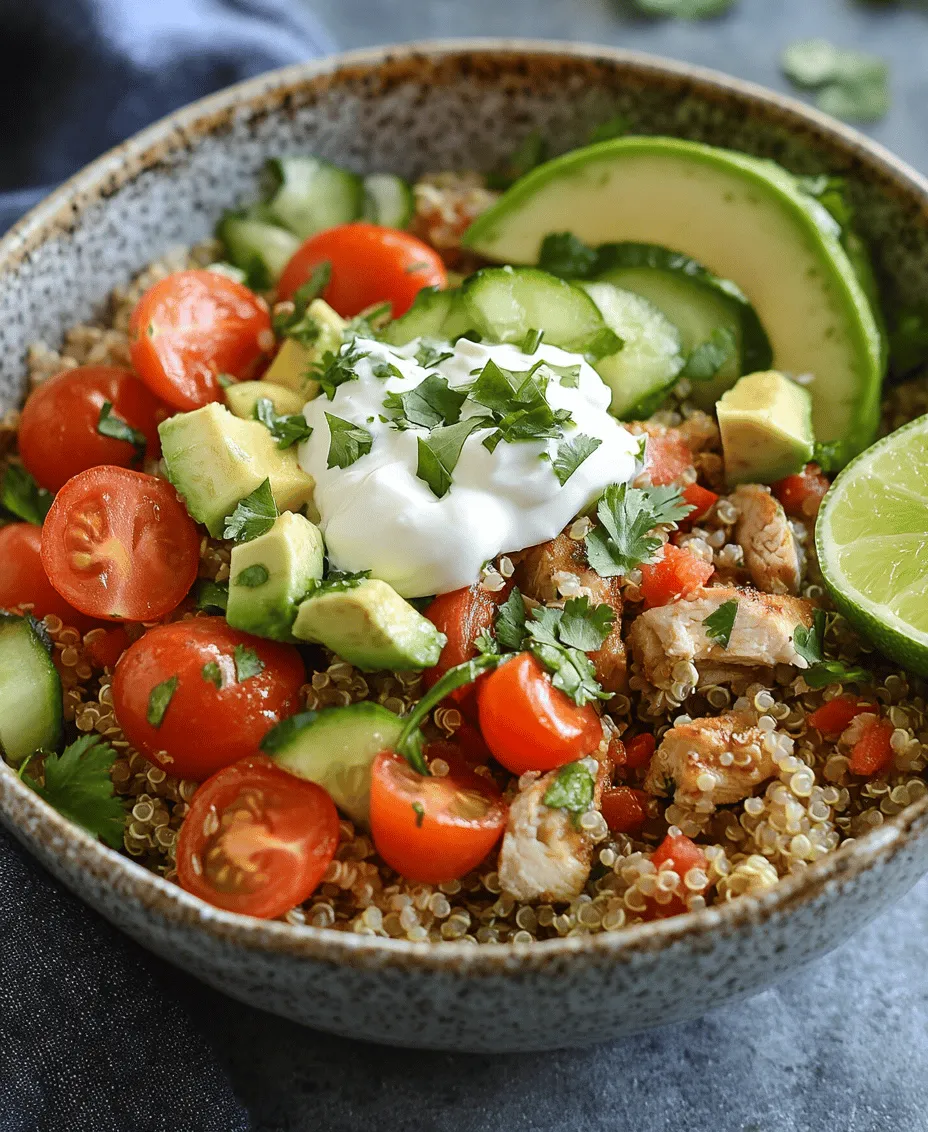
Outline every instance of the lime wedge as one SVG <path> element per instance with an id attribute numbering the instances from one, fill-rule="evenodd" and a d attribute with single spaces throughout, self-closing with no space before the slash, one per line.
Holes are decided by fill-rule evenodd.
<path id="1" fill-rule="evenodd" d="M 908 668 L 928 676 L 928 416 L 923 416 L 877 442 L 854 460 L 838 476 L 823 503 L 816 528 L 817 551 L 825 582 L 838 609 L 887 656 Z"/>

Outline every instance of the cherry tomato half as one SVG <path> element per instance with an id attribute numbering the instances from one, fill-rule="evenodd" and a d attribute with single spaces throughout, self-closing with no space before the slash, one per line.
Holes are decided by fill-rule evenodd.
<path id="1" fill-rule="evenodd" d="M 184 889 L 211 904 L 231 912 L 263 918 L 277 918 L 307 899 L 318 886 L 339 843 L 339 819 L 333 801 L 321 787 L 283 771 L 264 755 L 252 755 L 216 773 L 197 792 L 179 833 L 177 856 L 178 879 Z"/>
<path id="2" fill-rule="evenodd" d="M 102 466 L 79 473 L 59 491 L 45 521 L 42 538 L 42 560 L 52 586 L 73 605 L 90 616 L 115 620 L 154 621 L 172 611 L 189 591 L 198 572 L 200 535 L 172 486 L 164 480 L 120 467 Z"/>
<path id="3" fill-rule="evenodd" d="M 553 685 L 550 676 L 530 653 L 523 653 L 503 664 L 490 674 L 478 692 L 479 721 L 484 739 L 498 762 L 513 774 L 521 774 L 529 770 L 546 771 L 581 758 L 597 749 L 603 738 L 602 724 L 592 705 L 579 706 Z"/>
<path id="4" fill-rule="evenodd" d="M 116 718 L 131 745 L 170 774 L 200 781 L 257 750 L 265 734 L 281 720 L 299 711 L 301 687 L 305 681 L 305 669 L 297 648 L 261 639 L 231 628 L 222 617 L 204 617 L 156 626 L 127 649 L 116 666 L 112 688 Z"/>
<path id="5" fill-rule="evenodd" d="M 506 593 L 493 594 L 478 585 L 474 585 L 440 595 L 433 600 L 425 611 L 425 616 L 448 638 L 437 665 L 424 674 L 425 685 L 430 688 L 448 669 L 477 656 L 476 640 L 480 634 L 492 629 L 500 600 Z M 485 677 L 480 677 L 475 684 L 468 684 L 452 692 L 448 698 L 455 700 L 466 714 L 472 717 L 476 714 L 477 687 Z"/>
<path id="6" fill-rule="evenodd" d="M 307 239 L 285 267 L 278 285 L 278 298 L 289 299 L 310 279 L 314 269 L 327 262 L 331 265 L 331 279 L 321 296 L 343 317 L 353 317 L 372 305 L 383 302 L 391 302 L 393 317 L 398 317 L 408 310 L 419 291 L 426 287 L 445 288 L 447 280 L 444 264 L 436 251 L 407 232 L 357 221 L 325 230 Z"/>
<path id="7" fill-rule="evenodd" d="M 58 616 L 64 624 L 84 632 L 92 628 L 94 622 L 71 606 L 49 582 L 41 559 L 42 529 L 29 523 L 14 523 L 0 529 L 0 608 L 9 609 L 28 603 L 32 605 L 32 613 L 39 619 L 50 613 Z"/>
<path id="8" fill-rule="evenodd" d="M 23 409 L 18 435 L 19 451 L 24 465 L 41 486 L 55 492 L 77 473 L 99 465 L 133 466 L 144 456 L 156 458 L 159 450 L 157 426 L 164 409 L 146 386 L 128 369 L 110 366 L 82 366 L 61 373 L 42 383 L 29 397 Z M 111 427 L 124 423 L 144 438 L 141 452 L 132 442 L 101 433 L 100 426 L 106 427 L 106 419 Z M 106 418 L 102 416 L 106 402 L 112 408 Z"/>
<path id="9" fill-rule="evenodd" d="M 143 381 L 154 394 L 178 410 L 189 411 L 224 398 L 218 375 L 223 374 L 242 380 L 253 377 L 264 358 L 272 351 L 275 343 L 267 303 L 245 286 L 225 276 L 206 270 L 189 270 L 171 274 L 146 291 L 130 316 L 131 360 Z"/>
<path id="10" fill-rule="evenodd" d="M 507 821 L 508 808 L 495 784 L 489 779 L 470 772 L 459 762 L 444 777 L 420 775 L 398 754 L 387 750 L 377 755 L 372 767 L 370 822 L 374 843 L 384 861 L 407 879 L 423 883 L 438 884 L 463 876 L 482 861 L 501 837 Z"/>

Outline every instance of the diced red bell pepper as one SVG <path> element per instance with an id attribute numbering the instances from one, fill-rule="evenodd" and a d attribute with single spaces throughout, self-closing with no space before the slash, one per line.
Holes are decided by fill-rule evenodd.
<path id="1" fill-rule="evenodd" d="M 879 712 L 878 706 L 849 696 L 840 696 L 823 704 L 808 716 L 808 723 L 823 734 L 840 735 L 857 715 L 869 712 Z"/>
<path id="2" fill-rule="evenodd" d="M 650 796 L 646 792 L 626 786 L 619 786 L 604 791 L 601 803 L 601 812 L 612 832 L 630 834 L 639 831 L 647 819 Z"/>
<path id="3" fill-rule="evenodd" d="M 682 492 L 685 502 L 693 508 L 684 521 L 690 523 L 701 520 L 720 498 L 718 494 L 696 483 L 686 485 Z"/>
<path id="4" fill-rule="evenodd" d="M 656 741 L 653 734 L 645 732 L 635 736 L 624 743 L 625 749 L 625 766 L 630 769 L 643 769 L 648 766 L 653 755 L 656 745 Z"/>
<path id="5" fill-rule="evenodd" d="M 652 855 L 651 859 L 658 871 L 666 861 L 672 860 L 672 870 L 683 880 L 690 870 L 696 868 L 707 871 L 709 866 L 708 859 L 701 848 L 687 836 L 680 834 L 673 836 L 668 834 Z M 652 898 L 647 901 L 648 905 L 646 919 L 662 919 L 687 911 L 686 895 L 697 895 L 695 891 L 681 887 L 677 893 L 667 902 L 663 904 Z"/>
<path id="6" fill-rule="evenodd" d="M 809 519 L 816 516 L 823 499 L 831 485 L 817 464 L 810 463 L 805 466 L 803 472 L 788 476 L 772 485 L 773 493 L 783 506 L 787 514 L 795 518 Z"/>
<path id="7" fill-rule="evenodd" d="M 894 753 L 890 741 L 895 727 L 889 720 L 881 719 L 868 724 L 852 749 L 849 761 L 849 769 L 853 774 L 870 776 L 880 774 L 892 764 Z"/>
<path id="8" fill-rule="evenodd" d="M 641 566 L 642 581 L 640 587 L 646 609 L 667 604 L 678 597 L 687 595 L 704 585 L 714 572 L 714 567 L 683 548 L 667 544 L 659 561 Z"/>

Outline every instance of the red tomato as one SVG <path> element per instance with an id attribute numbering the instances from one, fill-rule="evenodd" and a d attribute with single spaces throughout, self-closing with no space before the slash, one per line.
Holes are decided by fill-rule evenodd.
<path id="1" fill-rule="evenodd" d="M 349 319 L 376 303 L 391 302 L 393 317 L 398 317 L 408 310 L 419 291 L 426 287 L 445 288 L 447 279 L 443 262 L 437 252 L 407 232 L 362 222 L 356 222 L 324 230 L 306 240 L 285 267 L 278 285 L 278 298 L 291 299 L 310 278 L 314 269 L 327 262 L 331 265 L 331 279 L 321 296 L 341 315 Z"/>
<path id="2" fill-rule="evenodd" d="M 177 272 L 158 282 L 144 294 L 131 315 L 129 330 L 133 365 L 152 392 L 177 410 L 190 411 L 224 398 L 218 375 L 223 374 L 242 380 L 254 377 L 262 361 L 273 349 L 275 344 L 267 303 L 244 285 L 208 269 Z"/>
<path id="3" fill-rule="evenodd" d="M 675 482 L 687 471 L 693 467 L 693 454 L 685 440 L 672 430 L 658 436 L 648 435 L 645 456 L 645 472 L 653 485 L 668 485 Z"/>
<path id="4" fill-rule="evenodd" d="M 652 797 L 643 791 L 625 786 L 618 786 L 603 792 L 601 803 L 601 812 L 609 827 L 613 832 L 630 834 L 639 831 L 648 818 L 648 807 Z"/>
<path id="5" fill-rule="evenodd" d="M 822 501 L 830 487 L 830 483 L 817 464 L 809 463 L 801 473 L 791 475 L 773 484 L 772 489 L 773 493 L 783 506 L 788 515 L 796 518 L 807 519 L 814 518 L 817 514 Z"/>
<path id="6" fill-rule="evenodd" d="M 429 688 L 449 669 L 477 656 L 476 639 L 481 633 L 492 629 L 500 600 L 506 593 L 493 594 L 476 584 L 455 591 L 440 595 L 433 600 L 425 611 L 425 616 L 448 638 L 437 665 L 424 674 L 425 684 Z M 463 711 L 470 716 L 475 715 L 477 687 L 485 677 L 480 677 L 476 683 L 467 685 L 452 692 L 449 697 L 458 703 Z"/>
<path id="7" fill-rule="evenodd" d="M 565 694 L 554 686 L 548 673 L 530 653 L 523 653 L 501 665 L 490 674 L 478 692 L 479 721 L 484 739 L 498 762 L 513 774 L 521 774 L 529 770 L 546 771 L 581 758 L 597 749 L 603 738 L 602 723 L 592 704 L 579 707 Z"/>
<path id="8" fill-rule="evenodd" d="M 489 779 L 475 774 L 458 764 L 444 777 L 419 775 L 400 755 L 386 750 L 377 755 L 372 768 L 370 823 L 375 846 L 386 863 L 407 879 L 436 885 L 463 876 L 482 861 L 501 837 L 507 821 L 508 808 L 495 784 Z"/>
<path id="9" fill-rule="evenodd" d="M 279 917 L 308 898 L 319 884 L 339 843 L 339 819 L 334 803 L 322 787 L 281 770 L 267 757 L 256 753 L 216 773 L 197 791 L 179 834 L 177 850 L 177 872 L 181 887 L 212 905 L 233 912 L 267 919 Z"/>
<path id="10" fill-rule="evenodd" d="M 116 666 L 112 687 L 116 718 L 131 745 L 166 771 L 178 777 L 202 781 L 219 770 L 256 751 L 267 732 L 281 720 L 298 712 L 306 672 L 297 648 L 261 639 L 231 628 L 222 617 L 204 617 L 156 626 L 128 648 Z"/>
<path id="11" fill-rule="evenodd" d="M 647 919 L 667 918 L 687 911 L 686 899 L 690 895 L 698 895 L 707 885 L 694 889 L 683 885 L 682 882 L 691 869 L 708 870 L 709 862 L 702 849 L 689 838 L 682 834 L 674 835 L 668 834 L 652 855 L 651 860 L 657 869 L 669 862 L 672 869 L 681 879 L 681 884 L 667 902 L 660 902 L 654 897 L 648 899 Z"/>
<path id="12" fill-rule="evenodd" d="M 34 616 L 41 618 L 50 613 L 59 617 L 65 625 L 78 629 L 82 633 L 92 628 L 94 622 L 73 608 L 54 588 L 48 580 L 41 558 L 42 529 L 29 523 L 16 523 L 0 528 L 0 608 L 9 609 L 31 603 Z"/>
<path id="13" fill-rule="evenodd" d="M 641 565 L 642 581 L 640 587 L 646 609 L 665 605 L 676 598 L 688 595 L 705 584 L 714 572 L 714 567 L 683 548 L 665 544 L 662 558 L 655 563 Z"/>
<path id="14" fill-rule="evenodd" d="M 878 719 L 868 724 L 852 749 L 849 761 L 849 770 L 854 774 L 871 776 L 885 772 L 893 762 L 894 754 L 890 741 L 895 727 L 888 719 Z"/>
<path id="15" fill-rule="evenodd" d="M 18 435 L 19 451 L 24 465 L 40 485 L 56 492 L 74 475 L 89 468 L 101 465 L 133 466 L 143 454 L 156 459 L 159 450 L 157 427 L 163 408 L 149 390 L 130 370 L 111 366 L 84 366 L 63 372 L 42 383 L 28 398 L 22 413 Z M 111 419 L 117 418 L 144 436 L 146 444 L 142 454 L 131 442 L 102 435 L 99 429 L 103 407 L 108 402 L 111 406 Z"/>
<path id="16" fill-rule="evenodd" d="M 685 522 L 694 522 L 703 519 L 719 498 L 718 494 L 696 483 L 691 483 L 684 488 L 682 494 L 686 503 L 695 509 L 686 516 Z"/>
<path id="17" fill-rule="evenodd" d="M 128 635 L 124 627 L 118 626 L 108 630 L 100 628 L 93 630 L 88 636 L 84 643 L 84 655 L 91 665 L 99 669 L 114 668 L 120 658 L 129 646 L 130 642 Z"/>
<path id="18" fill-rule="evenodd" d="M 848 696 L 839 696 L 818 708 L 808 716 L 808 723 L 821 732 L 832 735 L 840 735 L 857 715 L 870 712 L 878 713 L 879 709 L 875 704 L 857 700 Z"/>
<path id="19" fill-rule="evenodd" d="M 656 742 L 654 735 L 650 733 L 643 733 L 625 741 L 626 756 L 624 765 L 631 769 L 643 769 L 648 766 L 654 753 Z"/>
<path id="20" fill-rule="evenodd" d="M 42 538 L 42 560 L 50 580 L 57 591 L 79 610 L 93 617 L 133 621 L 155 621 L 172 611 L 189 591 L 198 573 L 200 537 L 196 526 L 168 481 L 119 467 L 103 466 L 79 473 L 66 484 L 57 495 L 45 521 Z"/>

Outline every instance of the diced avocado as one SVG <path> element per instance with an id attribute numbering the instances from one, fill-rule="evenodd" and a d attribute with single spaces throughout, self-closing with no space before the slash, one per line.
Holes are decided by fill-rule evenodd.
<path id="1" fill-rule="evenodd" d="M 341 348 L 347 323 L 323 299 L 315 299 L 308 305 L 307 314 L 319 328 L 318 338 L 309 346 L 294 338 L 285 338 L 275 358 L 263 376 L 263 380 L 284 386 L 302 395 L 305 401 L 313 399 L 319 392 L 319 383 L 311 377 L 313 365 L 321 361 L 327 352 L 336 353 Z"/>
<path id="2" fill-rule="evenodd" d="M 228 601 L 226 616 L 230 625 L 258 636 L 288 642 L 296 640 L 291 631 L 300 603 L 312 583 L 322 578 L 324 563 L 324 544 L 320 530 L 302 515 L 287 512 L 279 516 L 267 533 L 233 548 L 231 556 Z"/>
<path id="3" fill-rule="evenodd" d="M 292 630 L 295 638 L 324 645 L 346 661 L 365 670 L 404 670 L 429 668 L 437 663 L 446 639 L 431 622 L 419 613 L 388 584 L 379 579 L 366 579 L 349 588 L 321 592 L 306 599 L 301 605 Z"/>
<path id="4" fill-rule="evenodd" d="M 271 400 L 275 413 L 282 415 L 288 415 L 301 413 L 305 404 L 304 396 L 290 388 L 267 381 L 262 380 L 240 382 L 229 385 L 225 392 L 229 409 L 238 417 L 247 420 L 254 419 L 254 411 L 258 400 L 265 398 Z"/>
<path id="5" fill-rule="evenodd" d="M 814 441 L 811 416 L 811 397 L 805 388 L 776 371 L 766 371 L 743 376 L 716 404 L 722 440 L 727 478 L 731 484 L 750 482 L 771 483 L 801 470 L 812 458 Z"/>
<path id="6" fill-rule="evenodd" d="M 298 510 L 310 500 L 315 481 L 298 466 L 296 448 L 280 450 L 268 429 L 258 421 L 240 419 L 216 402 L 197 410 L 172 416 L 159 426 L 163 455 L 169 479 L 185 500 L 188 512 L 197 521 L 205 524 L 213 537 L 223 537 L 225 519 L 233 512 L 238 503 L 268 479 L 279 511 Z"/>
<path id="7" fill-rule="evenodd" d="M 353 821 L 366 826 L 369 822 L 371 764 L 378 753 L 393 748 L 404 726 L 401 718 L 380 705 L 368 701 L 299 714 L 283 721 L 270 731 L 260 746 L 280 767 L 297 776 L 315 782 L 328 792 L 337 806 Z"/>

